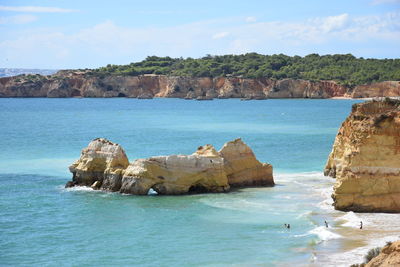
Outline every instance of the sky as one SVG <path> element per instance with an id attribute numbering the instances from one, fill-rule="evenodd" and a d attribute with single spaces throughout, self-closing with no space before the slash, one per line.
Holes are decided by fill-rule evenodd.
<path id="1" fill-rule="evenodd" d="M 263 54 L 280 54 L 304 56 L 311 53 L 326 54 L 345 54 L 350 53 L 358 57 L 371 58 L 400 58 L 400 0 L 277 0 L 273 1 L 265 0 L 204 0 L 200 1 L 180 0 L 150 0 L 146 1 L 126 0 L 100 1 L 88 0 L 0 0 L 0 68 L 38 68 L 47 69 L 92 68 L 104 66 L 108 64 L 127 64 L 142 60 L 151 55 L 178 57 L 202 57 L 206 55 L 241 54 L 251 52 Z"/>

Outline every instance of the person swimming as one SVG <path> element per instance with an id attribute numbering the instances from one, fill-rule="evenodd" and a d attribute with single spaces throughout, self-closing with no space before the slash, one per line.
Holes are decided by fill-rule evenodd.
<path id="1" fill-rule="evenodd" d="M 290 229 L 290 224 L 287 224 L 287 229 Z"/>

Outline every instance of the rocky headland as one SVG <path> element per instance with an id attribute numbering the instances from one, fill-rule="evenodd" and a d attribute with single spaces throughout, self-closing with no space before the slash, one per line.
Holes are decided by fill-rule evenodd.
<path id="1" fill-rule="evenodd" d="M 241 98 L 246 100 L 276 98 L 324 98 L 345 97 L 352 98 L 375 97 L 395 97 L 400 96 L 400 81 L 391 81 L 355 86 L 354 88 L 343 86 L 334 81 L 312 81 L 297 79 L 285 79 L 277 80 L 265 78 L 259 78 L 255 79 L 235 77 L 192 77 L 157 75 L 153 74 L 133 76 L 125 75 L 94 75 L 87 71 L 60 71 L 55 74 L 47 76 L 35 75 L 24 75 L 0 78 L 0 97 L 45 97 L 54 98 L 77 97 L 97 97 L 101 98 L 114 97 L 128 97 L 142 99 L 149 99 L 154 97 L 177 98 L 205 100 L 210 100 L 216 98 Z"/>
<path id="2" fill-rule="evenodd" d="M 231 188 L 247 186 L 274 186 L 272 165 L 259 162 L 250 148 L 240 139 L 228 142 L 218 151 L 211 145 L 200 146 L 192 155 L 181 155 L 159 156 L 143 159 L 138 159 L 130 163 L 122 147 L 103 138 L 93 139 L 88 146 L 82 150 L 81 157 L 69 167 L 73 175 L 72 181 L 67 182 L 66 187 L 81 186 L 90 186 L 95 189 L 139 195 L 145 195 L 152 189 L 162 195 L 177 195 L 191 193 L 216 192 L 227 192 Z"/>
<path id="3" fill-rule="evenodd" d="M 353 105 L 352 111 L 339 130 L 325 168 L 325 175 L 336 178 L 333 195 L 335 209 L 339 210 L 363 212 L 400 212 L 400 100 L 386 99 L 379 101 L 370 101 Z"/>
<path id="4" fill-rule="evenodd" d="M 365 267 L 389 267 L 400 266 L 400 241 L 395 241 L 397 242 L 391 242 L 381 249 L 380 253 L 366 264 Z"/>

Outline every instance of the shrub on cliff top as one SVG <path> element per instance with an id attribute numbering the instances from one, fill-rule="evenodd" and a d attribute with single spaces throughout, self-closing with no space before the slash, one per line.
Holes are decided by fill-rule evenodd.
<path id="1" fill-rule="evenodd" d="M 208 55 L 205 57 L 196 59 L 190 58 L 178 58 L 149 56 L 145 60 L 125 65 L 110 65 L 91 71 L 96 75 L 127 75 L 158 74 L 174 76 L 205 77 L 230 76 L 249 78 L 260 78 L 281 79 L 285 78 L 310 80 L 314 81 L 323 80 L 334 80 L 340 83 L 351 87 L 355 85 L 390 80 L 400 80 L 400 59 L 371 59 L 357 58 L 350 54 L 321 55 L 315 54 L 311 54 L 304 57 L 296 56 L 291 57 L 283 54 L 273 55 L 263 55 L 255 53 L 249 53 L 241 55 L 232 55 L 214 56 Z"/>
<path id="2" fill-rule="evenodd" d="M 370 262 L 374 257 L 378 256 L 381 250 L 381 247 L 375 247 L 377 248 L 370 249 L 366 255 L 364 256 L 365 262 L 366 263 Z"/>

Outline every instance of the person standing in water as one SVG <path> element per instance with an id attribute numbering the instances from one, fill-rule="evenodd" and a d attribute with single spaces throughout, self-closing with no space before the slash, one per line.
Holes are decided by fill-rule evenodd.
<path id="1" fill-rule="evenodd" d="M 362 229 L 363 228 L 363 224 L 361 220 L 360 223 L 360 228 L 358 229 Z"/>
<path id="2" fill-rule="evenodd" d="M 328 228 L 328 224 L 326 220 L 324 221 L 326 228 Z"/>

